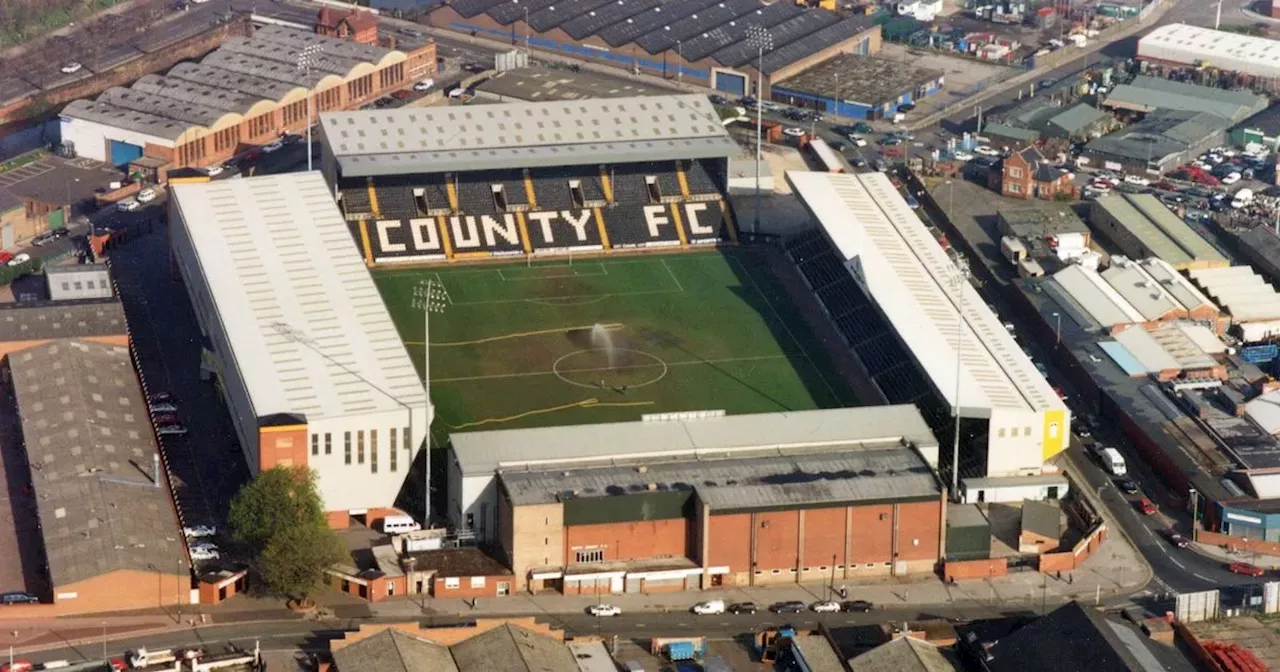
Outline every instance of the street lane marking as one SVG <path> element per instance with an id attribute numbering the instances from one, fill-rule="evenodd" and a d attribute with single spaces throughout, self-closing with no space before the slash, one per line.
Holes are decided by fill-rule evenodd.
<path id="1" fill-rule="evenodd" d="M 1213 583 L 1214 581 L 1213 580 L 1198 573 L 1193 573 L 1193 577 L 1194 576 L 1198 578 L 1207 582 Z"/>
<path id="2" fill-rule="evenodd" d="M 1171 557 L 1170 556 L 1170 561 L 1174 564 L 1178 566 L 1180 568 L 1184 570 L 1186 569 L 1185 565 L 1176 559 Z"/>

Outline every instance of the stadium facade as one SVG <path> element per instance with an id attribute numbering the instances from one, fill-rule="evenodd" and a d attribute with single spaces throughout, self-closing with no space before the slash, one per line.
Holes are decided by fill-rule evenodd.
<path id="1" fill-rule="evenodd" d="M 321 168 L 368 266 L 479 258 L 533 256 L 643 248 L 681 248 L 735 241 L 737 234 L 726 194 L 730 158 L 740 152 L 704 95 L 668 96 L 335 113 L 321 115 Z"/>

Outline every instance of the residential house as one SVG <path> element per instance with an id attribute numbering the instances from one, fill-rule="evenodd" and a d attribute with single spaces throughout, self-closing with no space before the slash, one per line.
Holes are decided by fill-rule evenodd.
<path id="1" fill-rule="evenodd" d="M 1053 200 L 1061 194 L 1074 198 L 1075 192 L 1069 174 L 1061 171 L 1044 157 L 1043 153 L 1034 145 L 1025 147 L 1011 154 L 1003 160 L 1000 172 L 992 171 L 989 185 L 1005 196 L 1027 200 L 1034 198 Z"/>
<path id="2" fill-rule="evenodd" d="M 346 12 L 325 6 L 319 10 L 315 26 L 316 33 L 326 36 L 349 40 L 365 44 L 376 45 L 378 41 L 377 28 L 377 16 L 371 12 L 355 9 Z"/>

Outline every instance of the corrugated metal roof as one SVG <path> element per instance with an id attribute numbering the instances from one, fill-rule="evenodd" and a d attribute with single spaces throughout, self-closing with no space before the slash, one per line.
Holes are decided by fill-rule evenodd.
<path id="1" fill-rule="evenodd" d="M 1179 23 L 1157 27 L 1139 40 L 1138 53 L 1140 57 L 1155 58 L 1189 65 L 1202 61 L 1225 70 L 1240 70 L 1257 76 L 1270 77 L 1280 76 L 1280 41 Z"/>
<path id="2" fill-rule="evenodd" d="M 368 271 L 352 243 L 348 227 L 319 172 L 285 174 L 172 186 L 172 198 L 177 216 L 171 224 L 181 227 L 191 242 L 191 254 L 197 259 L 255 410 L 260 416 L 276 413 L 306 414 L 308 420 L 427 406 L 422 385 Z"/>
<path id="3" fill-rule="evenodd" d="M 1275 390 L 1249 401 L 1245 406 L 1246 416 L 1261 428 L 1264 432 L 1274 435 L 1280 434 L 1280 390 Z"/>
<path id="4" fill-rule="evenodd" d="M 1169 264 L 1157 258 L 1147 258 L 1137 262 L 1143 271 L 1159 284 L 1168 293 L 1184 307 L 1190 310 L 1206 307 L 1218 307 L 1192 283 Z"/>
<path id="5" fill-rule="evenodd" d="M 1221 354 L 1227 351 L 1228 347 L 1210 328 L 1198 323 L 1184 322 L 1179 322 L 1174 325 L 1180 330 L 1203 351 L 1209 354 Z"/>
<path id="6" fill-rule="evenodd" d="M 1139 240 L 1159 258 L 1175 266 L 1196 261 L 1226 262 L 1226 258 L 1151 194 L 1128 194 L 1118 193 L 1100 197 L 1094 201 L 1094 207 L 1106 211 L 1114 221 L 1129 231 L 1130 235 Z"/>
<path id="7" fill-rule="evenodd" d="M 580 467 L 708 454 L 723 457 L 738 451 L 754 451 L 902 441 L 924 447 L 937 447 L 937 442 L 917 408 L 910 405 L 767 413 L 672 421 L 644 421 L 474 432 L 456 432 L 451 435 L 452 450 L 462 475 L 491 474 L 500 469 L 508 471 L 552 465 L 576 465 Z"/>
<path id="8" fill-rule="evenodd" d="M 1047 123 L 1054 125 L 1071 134 L 1079 133 L 1093 124 L 1107 117 L 1107 114 L 1087 103 L 1079 103 L 1069 107 L 1049 118 Z"/>
<path id="9" fill-rule="evenodd" d="M 1181 366 L 1177 359 L 1165 350 L 1158 340 L 1153 337 L 1147 330 L 1140 327 L 1131 327 L 1120 332 L 1114 336 L 1116 342 L 1120 344 L 1150 373 L 1173 370 L 1181 370 Z"/>
<path id="10" fill-rule="evenodd" d="M 1122 345 L 1114 341 L 1098 341 L 1099 346 L 1129 377 L 1144 376 L 1148 373 L 1147 368 Z"/>
<path id="11" fill-rule="evenodd" d="M 1236 322 L 1260 321 L 1280 319 L 1280 294 L 1249 266 L 1236 266 L 1224 268 L 1194 269 L 1187 272 L 1190 278 L 1221 305 Z"/>
<path id="12" fill-rule="evenodd" d="M 1143 272 L 1139 266 L 1126 259 L 1123 264 L 1114 263 L 1118 258 L 1112 257 L 1113 264 L 1099 275 L 1142 315 L 1144 321 L 1157 321 L 1184 307 L 1163 290 L 1160 284 Z"/>
<path id="13" fill-rule="evenodd" d="M 1118 85 L 1106 98 L 1104 105 L 1112 107 L 1148 112 L 1160 109 L 1210 113 L 1236 123 L 1266 108 L 1269 103 L 1266 98 L 1245 90 L 1229 90 L 1146 76 L 1138 76 L 1131 83 Z"/>
<path id="14" fill-rule="evenodd" d="M 511 103 L 470 107 L 412 108 L 320 114 L 323 138 L 338 161 L 344 177 L 480 169 L 589 164 L 735 156 L 739 151 L 704 94 Z"/>
<path id="15" fill-rule="evenodd" d="M 72 101 L 61 110 L 60 116 L 93 122 L 116 128 L 123 128 L 172 143 L 190 128 L 190 124 L 172 119 L 87 99 L 78 99 Z"/>
<path id="16" fill-rule="evenodd" d="M 616 0 L 590 11 L 562 24 L 561 29 L 574 38 L 580 40 L 598 33 L 613 24 L 652 9 L 660 4 L 660 0 Z"/>
<path id="17" fill-rule="evenodd" d="M 682 45 L 683 56 L 690 62 L 701 60 L 721 49 L 744 41 L 748 27 L 771 28 L 806 11 L 794 3 L 786 2 L 776 2 L 757 9 L 732 21 L 708 30 L 690 39 Z"/>
<path id="18" fill-rule="evenodd" d="M 799 198 L 827 234 L 845 262 L 851 262 L 854 271 L 948 403 L 955 407 L 957 349 L 962 361 L 960 376 L 962 411 L 986 418 L 994 408 L 1040 411 L 1065 407 L 969 282 L 958 284 L 964 300 L 957 301 L 956 279 L 959 271 L 885 175 L 878 173 L 856 175 L 789 171 L 786 177 Z M 958 327 L 957 305 L 963 305 L 963 333 Z"/>
<path id="19" fill-rule="evenodd" d="M 1180 368 L 1193 370 L 1208 369 L 1217 366 L 1218 362 L 1208 354 L 1175 323 L 1165 323 L 1149 331 L 1150 335 L 1159 343 L 1164 350 L 1178 361 Z"/>

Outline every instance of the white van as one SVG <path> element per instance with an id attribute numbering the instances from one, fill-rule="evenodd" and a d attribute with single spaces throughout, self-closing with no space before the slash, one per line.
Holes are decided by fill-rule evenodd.
<path id="1" fill-rule="evenodd" d="M 1124 458 L 1116 448 L 1112 447 L 1100 447 L 1096 452 L 1102 467 L 1112 475 L 1118 477 L 1126 475 L 1127 471 L 1127 467 Z"/>
<path id="2" fill-rule="evenodd" d="M 712 601 L 701 602 L 695 605 L 692 610 L 694 614 L 703 615 L 723 614 L 726 610 L 725 602 L 722 600 L 710 600 Z"/>
<path id="3" fill-rule="evenodd" d="M 387 534 L 400 534 L 418 531 L 422 529 L 420 524 L 411 517 L 407 515 L 392 515 L 383 519 L 382 524 L 382 531 Z"/>
<path id="4" fill-rule="evenodd" d="M 1247 206 L 1253 202 L 1253 191 L 1247 188 L 1243 188 L 1235 192 L 1231 205 L 1232 208 L 1237 209 Z"/>

